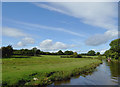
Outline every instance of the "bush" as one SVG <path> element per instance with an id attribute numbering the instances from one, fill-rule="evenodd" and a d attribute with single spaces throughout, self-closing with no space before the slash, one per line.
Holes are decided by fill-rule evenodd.
<path id="1" fill-rule="evenodd" d="M 77 52 L 73 52 L 75 53 L 72 55 L 62 55 L 61 58 L 82 58 L 82 55 L 81 54 L 77 54 Z"/>
<path id="2" fill-rule="evenodd" d="M 80 54 L 78 54 L 78 58 L 82 58 L 82 55 Z"/>

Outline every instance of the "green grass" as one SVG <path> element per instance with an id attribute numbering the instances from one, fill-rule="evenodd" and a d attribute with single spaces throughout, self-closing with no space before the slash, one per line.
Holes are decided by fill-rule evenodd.
<path id="1" fill-rule="evenodd" d="M 90 58 L 89 57 L 93 58 L 97 58 L 99 56 L 90 56 L 84 55 L 81 57 L 88 58 L 86 57 Z"/>
<path id="2" fill-rule="evenodd" d="M 42 57 L 38 57 L 22 58 L 15 58 L 3 59 L 2 62 L 2 80 L 4 85 L 16 85 L 24 83 L 22 84 L 27 85 L 47 85 L 52 83 L 53 81 L 58 80 L 62 80 L 70 78 L 70 77 L 81 73 L 88 72 L 89 72 L 95 67 L 99 64 L 101 63 L 101 61 L 97 59 L 85 58 L 60 58 L 60 56 L 44 55 L 40 56 Z M 34 81 L 33 80 L 34 77 L 38 78 L 38 80 Z"/>

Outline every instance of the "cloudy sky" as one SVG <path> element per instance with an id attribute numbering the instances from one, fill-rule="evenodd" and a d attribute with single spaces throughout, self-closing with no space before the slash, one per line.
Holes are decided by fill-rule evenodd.
<path id="1" fill-rule="evenodd" d="M 30 49 L 34 47 L 36 47 L 44 51 L 48 51 L 53 52 L 51 51 L 66 50 L 71 50 L 83 53 L 88 51 L 92 49 L 93 50 L 98 51 L 102 53 L 106 50 L 109 49 L 109 44 L 112 40 L 117 38 L 118 36 L 118 11 L 117 2 L 87 2 L 57 2 L 47 2 L 31 3 L 27 2 L 21 3 L 13 2 L 4 2 L 2 5 L 2 23 L 3 27 L 2 30 L 3 41 L 1 45 L 6 46 L 10 44 L 16 49 L 26 48 Z"/>

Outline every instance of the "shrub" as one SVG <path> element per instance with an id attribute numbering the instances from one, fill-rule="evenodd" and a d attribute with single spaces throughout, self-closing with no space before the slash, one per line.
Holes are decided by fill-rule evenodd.
<path id="1" fill-rule="evenodd" d="M 81 54 L 77 54 L 77 52 L 73 52 L 75 53 L 72 55 L 62 55 L 61 58 L 82 58 L 82 55 Z"/>

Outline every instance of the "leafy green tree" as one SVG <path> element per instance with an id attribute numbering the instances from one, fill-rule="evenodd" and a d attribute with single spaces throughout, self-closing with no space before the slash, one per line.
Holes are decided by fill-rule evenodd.
<path id="1" fill-rule="evenodd" d="M 112 43 L 108 44 L 110 45 L 110 49 L 106 51 L 105 50 L 104 56 L 105 54 L 106 58 L 119 59 L 120 55 L 120 38 L 118 39 L 116 39 L 110 42 Z"/>
<path id="2" fill-rule="evenodd" d="M 41 55 L 46 54 L 42 51 L 40 51 L 40 53 Z"/>
<path id="3" fill-rule="evenodd" d="M 59 55 L 63 55 L 64 53 L 60 50 L 56 53 Z"/>
<path id="4" fill-rule="evenodd" d="M 96 55 L 100 55 L 100 52 L 97 52 Z"/>
<path id="5" fill-rule="evenodd" d="M 115 52 L 114 54 L 114 58 L 117 59 L 119 59 L 120 56 L 118 52 Z"/>
<path id="6" fill-rule="evenodd" d="M 111 53 L 110 57 L 114 59 L 118 59 L 119 57 L 118 52 L 114 52 L 112 53 Z"/>
<path id="7" fill-rule="evenodd" d="M 120 52 L 120 38 L 118 39 L 114 39 L 116 40 L 111 41 L 111 43 L 109 44 L 111 48 L 109 48 L 115 52 Z"/>
<path id="8" fill-rule="evenodd" d="M 21 55 L 24 55 L 25 53 L 24 49 L 21 49 L 20 52 Z"/>
<path id="9" fill-rule="evenodd" d="M 52 53 L 48 52 L 44 52 L 46 56 L 47 55 L 50 55 Z"/>
<path id="10" fill-rule="evenodd" d="M 65 51 L 64 54 L 67 55 L 73 55 L 73 51 Z"/>
<path id="11" fill-rule="evenodd" d="M 106 58 L 110 57 L 111 52 L 112 53 L 110 50 L 106 50 L 104 54 L 106 57 Z"/>
<path id="12" fill-rule="evenodd" d="M 33 48 L 32 49 L 33 54 L 34 52 L 34 56 L 36 56 L 37 48 L 35 47 Z"/>
<path id="13" fill-rule="evenodd" d="M 8 47 L 2 47 L 2 58 L 8 58 L 12 56 L 13 52 L 13 47 L 10 45 L 6 46 Z"/>
<path id="14" fill-rule="evenodd" d="M 76 52 L 74 52 L 73 55 L 74 58 L 77 58 L 78 57 L 78 53 Z"/>
<path id="15" fill-rule="evenodd" d="M 40 51 L 41 50 L 37 49 L 36 54 L 39 55 L 40 55 Z"/>
<path id="16" fill-rule="evenodd" d="M 94 50 L 90 50 L 90 52 L 89 50 L 87 54 L 90 56 L 94 56 L 95 55 L 95 51 Z"/>

